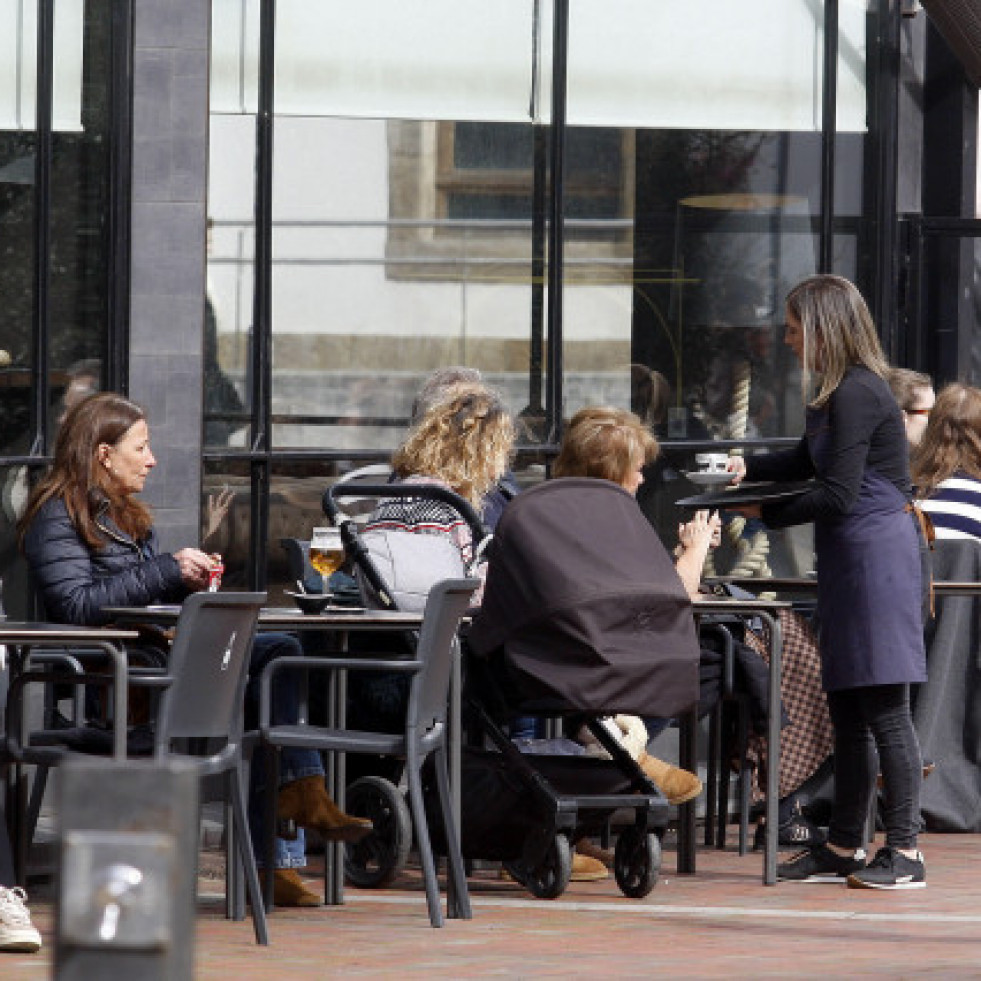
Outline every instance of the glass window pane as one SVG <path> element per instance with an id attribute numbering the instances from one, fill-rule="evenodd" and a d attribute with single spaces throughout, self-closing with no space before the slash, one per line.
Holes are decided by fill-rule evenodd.
<path id="1" fill-rule="evenodd" d="M 251 442 L 251 374 L 254 270 L 254 203 L 256 121 L 253 115 L 212 115 L 209 151 L 209 205 L 207 291 L 205 304 L 204 444 L 207 449 L 247 446 Z"/>
<path id="2" fill-rule="evenodd" d="M 55 37 L 84 33 L 85 55 L 83 75 L 81 62 L 76 68 L 84 80 L 81 127 L 77 132 L 55 132 L 52 137 L 49 320 L 48 348 L 50 375 L 50 436 L 68 406 L 103 387 L 108 336 L 109 203 L 110 91 L 111 10 L 108 2 L 87 4 L 84 27 L 79 16 L 83 5 L 74 2 L 56 6 Z M 70 65 L 58 70 L 66 73 Z"/>
<path id="3" fill-rule="evenodd" d="M 31 439 L 30 424 L 33 308 L 34 304 L 33 259 L 35 236 L 34 218 L 35 200 L 34 175 L 36 139 L 33 134 L 8 132 L 0 132 L 0 294 L 3 298 L 0 308 L 0 454 L 23 454 L 28 452 Z"/>
<path id="4" fill-rule="evenodd" d="M 33 275 L 36 143 L 33 93 L 36 87 L 36 12 L 18 0 L 1 0 L 0 5 L 0 296 L 4 297 L 0 309 L 0 454 L 23 454 L 29 451 L 32 355 L 31 338 L 34 298 Z"/>
<path id="5" fill-rule="evenodd" d="M 455 152 L 455 123 L 277 117 L 273 258 L 273 388 L 274 444 L 278 447 L 390 450 L 400 439 L 421 381 L 435 368 L 458 363 L 476 367 L 503 390 L 515 413 L 529 406 L 539 385 L 530 369 L 532 141 L 515 135 L 515 127 L 483 123 L 483 132 L 467 131 L 465 149 Z M 454 205 L 454 196 L 470 201 L 466 207 Z"/>

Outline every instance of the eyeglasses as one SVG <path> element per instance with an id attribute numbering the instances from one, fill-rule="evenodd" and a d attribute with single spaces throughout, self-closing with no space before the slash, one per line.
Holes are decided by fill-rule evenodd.
<path id="1" fill-rule="evenodd" d="M 904 410 L 907 415 L 929 416 L 932 412 L 932 408 L 908 408 Z"/>

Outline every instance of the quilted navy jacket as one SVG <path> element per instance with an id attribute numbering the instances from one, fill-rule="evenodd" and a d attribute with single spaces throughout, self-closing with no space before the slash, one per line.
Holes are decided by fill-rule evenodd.
<path id="1" fill-rule="evenodd" d="M 154 603 L 173 603 L 182 601 L 188 592 L 182 581 L 177 560 L 169 553 L 158 554 L 156 533 L 152 531 L 146 541 L 137 542 L 120 530 L 104 515 L 96 519 L 106 538 L 106 544 L 99 550 L 92 550 L 80 536 L 70 518 L 61 498 L 47 501 L 29 526 L 24 543 L 26 559 L 42 597 L 47 617 L 52 621 L 82 625 L 104 625 L 111 619 L 101 611 L 105 606 L 136 606 Z"/>

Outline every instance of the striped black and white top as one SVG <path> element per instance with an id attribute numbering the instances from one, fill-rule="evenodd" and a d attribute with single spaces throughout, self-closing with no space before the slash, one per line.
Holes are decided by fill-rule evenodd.
<path id="1" fill-rule="evenodd" d="M 930 515 L 938 539 L 981 539 L 981 481 L 960 471 L 938 485 L 931 496 L 919 502 L 924 511 Z"/>

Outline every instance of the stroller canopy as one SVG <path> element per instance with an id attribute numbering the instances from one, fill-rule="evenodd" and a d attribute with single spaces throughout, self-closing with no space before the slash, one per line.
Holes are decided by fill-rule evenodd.
<path id="1" fill-rule="evenodd" d="M 562 477 L 519 494 L 505 509 L 493 540 L 483 602 L 468 637 L 475 655 L 495 658 L 525 710 L 601 712 L 670 717 L 690 708 L 697 701 L 699 649 L 689 597 L 658 535 L 628 492 L 608 480 Z"/>

